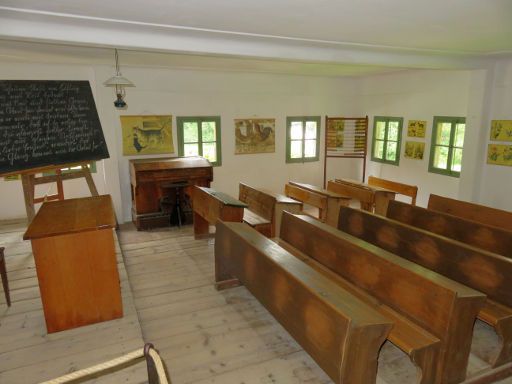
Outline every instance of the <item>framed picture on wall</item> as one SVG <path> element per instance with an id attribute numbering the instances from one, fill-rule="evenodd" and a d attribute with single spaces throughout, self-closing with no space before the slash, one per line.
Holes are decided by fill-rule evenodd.
<path id="1" fill-rule="evenodd" d="M 275 152 L 275 118 L 257 118 L 255 119 L 235 119 L 235 154 L 273 153 Z"/>
<path id="2" fill-rule="evenodd" d="M 488 144 L 487 162 L 488 164 L 497 165 L 512 166 L 512 145 L 492 144 Z"/>
<path id="3" fill-rule="evenodd" d="M 425 144 L 424 142 L 406 141 L 405 146 L 404 157 L 407 158 L 417 160 L 422 160 L 424 155 L 424 150 Z"/>
<path id="4" fill-rule="evenodd" d="M 512 142 L 512 120 L 492 120 L 491 124 L 490 141 L 499 141 Z"/>
<path id="5" fill-rule="evenodd" d="M 132 155 L 163 154 L 167 154 L 174 153 L 172 133 L 172 115 L 129 115 L 120 117 L 122 129 L 123 155 L 127 156 Z"/>
<path id="6" fill-rule="evenodd" d="M 408 123 L 408 137 L 413 137 L 424 138 L 427 125 L 427 121 L 417 120 L 409 120 Z"/>

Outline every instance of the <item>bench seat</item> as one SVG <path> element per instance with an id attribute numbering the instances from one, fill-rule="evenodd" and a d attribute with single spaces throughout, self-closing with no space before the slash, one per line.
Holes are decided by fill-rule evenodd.
<path id="1" fill-rule="evenodd" d="M 215 281 L 218 289 L 233 286 L 234 280 L 242 283 L 281 324 L 319 365 L 336 384 L 375 384 L 376 380 L 378 353 L 393 325 L 391 320 L 382 315 L 371 307 L 261 234 L 245 224 L 223 222 L 219 220 L 216 225 L 215 254 Z"/>
<path id="2" fill-rule="evenodd" d="M 433 383 L 435 382 L 436 359 L 438 358 L 440 345 L 440 340 L 429 332 L 418 326 L 372 296 L 305 254 L 283 240 L 278 238 L 273 238 L 272 240 L 293 255 L 342 287 L 372 307 L 384 316 L 393 321 L 393 327 L 387 338 L 393 344 L 409 356 L 411 360 L 419 369 L 417 382 L 422 384 Z"/>
<path id="3" fill-rule="evenodd" d="M 339 229 L 396 254 L 404 258 L 486 294 L 487 298 L 483 306 L 477 314 L 477 318 L 485 322 L 494 328 L 501 340 L 501 348 L 497 355 L 492 358 L 491 365 L 495 367 L 512 362 L 512 291 L 510 287 L 512 276 L 512 259 L 483 250 L 444 236 L 388 218 L 378 216 L 348 208 L 342 208 L 340 212 Z M 396 204 L 392 203 L 389 208 L 392 213 Z M 415 212 L 423 208 L 412 207 Z"/>
<path id="4" fill-rule="evenodd" d="M 478 315 L 478 318 L 493 327 L 500 338 L 501 344 L 500 350 L 491 363 L 493 367 L 499 366 L 512 361 L 512 308 L 500 304 L 492 300 L 488 299 Z"/>
<path id="5" fill-rule="evenodd" d="M 259 232 L 268 237 L 272 236 L 271 235 L 271 227 L 272 225 L 270 220 L 268 220 L 247 208 L 245 207 L 243 217 L 243 222 L 247 224 L 255 229 Z"/>

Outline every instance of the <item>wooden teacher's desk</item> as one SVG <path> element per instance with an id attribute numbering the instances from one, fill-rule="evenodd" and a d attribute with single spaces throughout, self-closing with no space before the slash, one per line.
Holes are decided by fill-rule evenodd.
<path id="1" fill-rule="evenodd" d="M 24 236 L 24 240 L 31 240 L 47 328 L 50 333 L 122 317 L 123 316 L 119 277 L 115 252 L 113 229 L 117 225 L 110 195 L 73 199 L 44 203 L 30 224 Z"/>

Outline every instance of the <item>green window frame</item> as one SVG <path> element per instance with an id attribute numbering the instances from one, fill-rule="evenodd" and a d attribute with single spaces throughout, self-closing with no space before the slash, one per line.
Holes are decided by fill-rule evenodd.
<path id="1" fill-rule="evenodd" d="M 297 116 L 293 117 L 287 117 L 286 140 L 286 163 L 300 163 L 318 161 L 319 159 L 320 144 L 321 118 L 320 116 Z"/>
<path id="2" fill-rule="evenodd" d="M 374 122 L 372 142 L 371 161 L 399 166 L 403 123 L 403 117 L 374 116 Z"/>
<path id="3" fill-rule="evenodd" d="M 214 167 L 222 165 L 221 144 L 221 121 L 220 116 L 188 116 L 186 117 L 177 117 L 178 151 L 179 156 L 202 156 L 208 159 Z M 215 132 L 211 133 L 212 125 Z"/>
<path id="4" fill-rule="evenodd" d="M 455 177 L 460 177 L 460 173 L 462 168 L 462 160 L 466 121 L 465 117 L 434 116 L 432 137 L 429 162 L 429 172 Z"/>

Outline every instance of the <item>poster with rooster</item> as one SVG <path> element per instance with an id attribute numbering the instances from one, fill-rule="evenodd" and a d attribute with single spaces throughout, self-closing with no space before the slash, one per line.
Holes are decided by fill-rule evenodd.
<path id="1" fill-rule="evenodd" d="M 273 153 L 275 152 L 275 119 L 263 118 L 256 119 L 235 119 L 235 134 L 236 138 L 235 149 L 235 154 Z"/>

